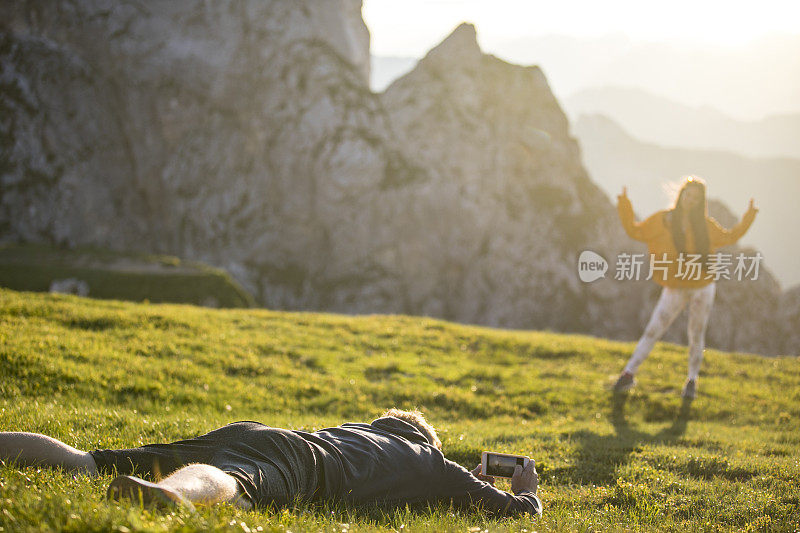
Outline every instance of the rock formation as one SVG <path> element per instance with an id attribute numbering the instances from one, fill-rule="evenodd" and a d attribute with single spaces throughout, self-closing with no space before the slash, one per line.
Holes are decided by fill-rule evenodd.
<path id="1" fill-rule="evenodd" d="M 381 95 L 368 88 L 369 40 L 357 0 L 213 2 L 117 2 L 65 0 L 48 4 L 21 2 L 0 6 L 0 237 L 5 240 L 42 241 L 174 254 L 226 268 L 267 307 L 351 312 L 402 312 L 505 327 L 547 328 L 631 339 L 639 335 L 658 291 L 650 282 L 579 281 L 576 271 L 579 252 L 589 248 L 609 259 L 632 247 L 617 220 L 614 207 L 586 173 L 566 118 L 539 68 L 510 65 L 479 50 L 473 26 L 463 25 Z M 721 343 L 741 320 L 726 303 L 717 310 Z M 755 331 L 732 346 L 771 351 Z"/>
<path id="2" fill-rule="evenodd" d="M 360 2 L 343 0 L 321 4 L 312 0 L 234 3 L 98 2 L 17 3 L 3 6 L 2 71 L 3 190 L 0 219 L 6 239 L 47 240 L 69 245 L 93 244 L 119 249 L 170 252 L 226 267 L 268 306 L 321 307 L 327 296 L 315 293 L 313 284 L 334 284 L 355 269 L 339 263 L 363 263 L 366 254 L 333 257 L 341 240 L 364 239 L 348 230 L 371 210 L 363 193 L 383 183 L 402 182 L 405 167 L 386 140 L 380 101 L 368 91 L 369 35 L 360 17 Z"/>
<path id="3" fill-rule="evenodd" d="M 785 354 L 792 354 L 797 355 L 800 351 L 800 286 L 797 286 L 782 293 L 778 308 L 777 321 L 780 327 L 779 335 L 779 339 L 783 341 L 778 353 Z"/>
<path id="4" fill-rule="evenodd" d="M 418 199 L 408 206 L 406 224 L 418 226 L 416 237 L 404 240 L 409 250 L 401 255 L 410 268 L 408 294 L 414 307 L 429 313 L 463 321 L 515 327 L 540 327 L 607 334 L 631 316 L 627 310 L 610 319 L 601 310 L 603 298 L 618 299 L 628 286 L 583 285 L 576 275 L 578 254 L 587 247 L 607 254 L 623 241 L 614 210 L 602 192 L 591 182 L 582 166 L 577 142 L 569 136 L 569 125 L 540 68 L 511 65 L 480 51 L 473 26 L 463 24 L 419 62 L 415 69 L 389 86 L 382 98 L 403 153 L 429 171 L 429 180 Z"/>

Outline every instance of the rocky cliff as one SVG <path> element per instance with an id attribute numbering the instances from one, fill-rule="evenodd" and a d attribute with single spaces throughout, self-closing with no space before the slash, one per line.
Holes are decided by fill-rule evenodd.
<path id="1" fill-rule="evenodd" d="M 578 254 L 590 248 L 612 261 L 618 252 L 632 247 L 617 221 L 614 207 L 586 173 L 567 121 L 539 68 L 514 66 L 481 52 L 472 25 L 463 25 L 379 96 L 367 88 L 369 39 L 357 1 L 147 2 L 64 1 L 51 3 L 19 2 L 0 6 L 0 230 L 3 240 L 42 241 L 169 253 L 227 268 L 264 305 L 276 308 L 423 314 L 504 327 L 547 328 L 631 339 L 639 335 L 658 291 L 649 282 L 580 282 L 576 273 Z M 716 342 L 728 342 L 742 319 L 728 303 L 719 306 Z M 733 346 L 769 348 L 757 330 Z M 766 318 L 747 313 L 756 330 Z"/>
<path id="2" fill-rule="evenodd" d="M 782 345 L 778 353 L 793 354 L 797 355 L 800 351 L 800 285 L 782 292 L 779 304 L 776 322 L 780 325 L 781 329 L 779 333 Z"/>
<path id="3" fill-rule="evenodd" d="M 348 257 L 338 253 L 340 240 L 356 239 L 369 249 L 369 226 L 357 224 L 378 206 L 368 204 L 363 190 L 378 190 L 380 183 L 402 183 L 405 167 L 386 138 L 381 102 L 368 89 L 369 35 L 360 17 L 360 1 L 225 2 L 68 2 L 3 4 L 1 59 L 3 178 L 0 220 L 7 239 L 49 240 L 68 245 L 93 244 L 116 248 L 175 253 L 226 267 L 268 306 L 315 307 L 328 303 L 313 284 L 334 284 L 353 271 L 365 272 L 368 253 Z"/>
<path id="4" fill-rule="evenodd" d="M 623 286 L 581 284 L 576 274 L 578 254 L 586 248 L 609 254 L 621 243 L 622 234 L 609 201 L 591 181 L 581 165 L 578 145 L 569 134 L 569 125 L 540 68 L 515 66 L 480 52 L 473 25 L 463 24 L 419 62 L 415 69 L 389 86 L 382 98 L 403 154 L 428 170 L 429 179 L 418 201 L 408 206 L 407 219 L 419 228 L 414 239 L 405 241 L 418 250 L 402 256 L 419 258 L 408 273 L 416 282 L 408 286 L 412 302 L 428 300 L 422 307 L 434 314 L 458 320 L 516 327 L 546 327 L 562 330 L 621 333 L 632 313 L 624 309 L 613 319 L 601 311 L 604 299 L 618 299 L 623 292 L 636 302 L 639 297 Z"/>

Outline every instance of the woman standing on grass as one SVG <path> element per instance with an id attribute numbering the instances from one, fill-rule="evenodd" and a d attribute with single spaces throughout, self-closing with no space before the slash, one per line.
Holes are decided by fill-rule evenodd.
<path id="1" fill-rule="evenodd" d="M 744 235 L 754 220 L 757 210 L 752 199 L 742 220 L 731 230 L 724 229 L 707 213 L 706 182 L 690 175 L 683 184 L 674 207 L 657 212 L 641 223 L 635 222 L 633 209 L 625 188 L 618 198 L 618 211 L 623 226 L 630 237 L 646 243 L 651 258 L 664 268 L 652 269 L 652 279 L 664 287 L 645 330 L 628 362 L 613 388 L 614 392 L 626 392 L 635 385 L 634 375 L 653 347 L 685 306 L 689 304 L 688 338 L 689 346 L 688 378 L 681 393 L 684 398 L 693 399 L 696 395 L 699 372 L 703 357 L 706 327 L 715 295 L 715 282 L 708 275 L 708 256 L 721 247 L 735 243 Z"/>

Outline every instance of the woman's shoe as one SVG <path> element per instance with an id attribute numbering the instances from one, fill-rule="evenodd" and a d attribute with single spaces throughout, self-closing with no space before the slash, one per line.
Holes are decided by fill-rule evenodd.
<path id="1" fill-rule="evenodd" d="M 687 379 L 687 380 L 683 388 L 681 396 L 686 399 L 695 399 L 697 392 L 697 387 L 696 380 L 692 379 Z"/>
<path id="2" fill-rule="evenodd" d="M 614 393 L 623 393 L 628 391 L 636 385 L 633 375 L 626 372 L 623 372 L 619 377 L 612 389 Z"/>

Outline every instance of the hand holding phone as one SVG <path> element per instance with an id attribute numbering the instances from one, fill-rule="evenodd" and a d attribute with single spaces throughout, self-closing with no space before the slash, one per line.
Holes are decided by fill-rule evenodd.
<path id="1" fill-rule="evenodd" d="M 535 467 L 535 461 L 531 461 L 526 467 L 516 466 L 514 475 L 512 476 L 511 485 L 512 492 L 516 495 L 524 491 L 533 492 L 531 493 L 536 494 L 538 489 L 538 474 Z"/>

